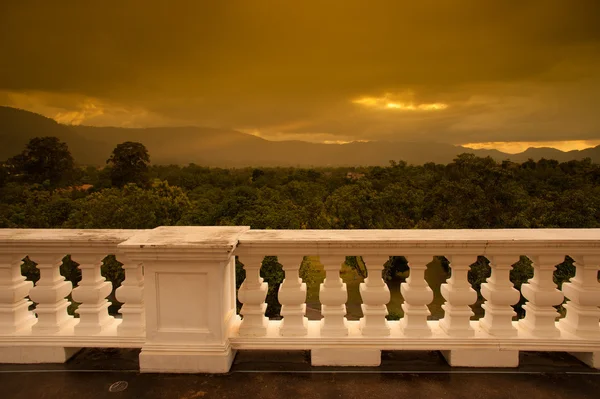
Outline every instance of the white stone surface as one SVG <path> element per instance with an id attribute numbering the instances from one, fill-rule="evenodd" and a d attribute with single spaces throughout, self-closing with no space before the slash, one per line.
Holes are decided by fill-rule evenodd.
<path id="1" fill-rule="evenodd" d="M 235 305 L 231 296 L 231 286 L 235 284 L 232 274 L 233 252 L 237 243 L 237 236 L 248 228 L 240 227 L 160 227 L 119 244 L 119 249 L 131 262 L 144 264 L 144 302 L 146 309 L 146 339 L 140 355 L 140 371 L 145 372 L 206 372 L 219 373 L 228 371 L 233 357 L 228 335 L 231 324 L 235 317 Z"/>
<path id="2" fill-rule="evenodd" d="M 492 336 L 516 336 L 518 332 L 516 328 L 513 326 L 512 319 L 516 314 L 511 306 L 519 302 L 520 294 L 514 287 L 509 276 L 512 265 L 519 260 L 519 255 L 498 255 L 489 257 L 491 270 L 491 275 L 481 287 L 481 294 L 486 300 L 482 307 L 485 311 L 484 317 L 479 320 L 481 327 Z"/>
<path id="3" fill-rule="evenodd" d="M 242 305 L 240 313 L 243 317 L 242 323 L 240 327 L 240 333 L 244 335 L 257 336 L 265 335 L 268 321 L 265 315 L 267 305 L 265 301 L 268 290 L 268 285 L 260 275 L 260 271 L 264 256 L 249 255 L 240 257 L 240 261 L 244 264 L 244 269 L 246 273 L 245 279 L 238 291 L 238 298 Z"/>
<path id="4" fill-rule="evenodd" d="M 389 260 L 388 256 L 367 255 L 363 257 L 367 269 L 368 275 L 364 282 L 360 284 L 359 289 L 363 303 L 361 307 L 364 315 L 360 322 L 361 333 L 365 336 L 388 336 L 390 333 L 390 329 L 385 317 L 388 313 L 386 305 L 389 303 L 391 297 L 389 289 L 382 277 L 382 271 L 385 263 Z"/>
<path id="5" fill-rule="evenodd" d="M 470 267 L 476 260 L 476 256 L 454 255 L 456 256 L 450 256 L 451 276 L 446 283 L 441 285 L 440 290 L 442 295 L 446 301 L 442 306 L 444 312 L 444 317 L 440 321 L 440 326 L 449 336 L 464 337 L 470 337 L 474 335 L 474 331 L 470 324 L 470 319 L 474 314 L 469 306 L 475 303 L 477 299 L 477 292 L 473 289 L 468 281 L 468 272 Z"/>
<path id="6" fill-rule="evenodd" d="M 40 273 L 40 279 L 30 291 L 30 297 L 36 304 L 35 312 L 38 320 L 32 327 L 32 332 L 43 334 L 50 334 L 57 333 L 64 329 L 71 327 L 75 324 L 76 320 L 68 314 L 67 309 L 70 303 L 65 298 L 72 292 L 72 283 L 66 280 L 60 273 L 59 269 L 62 263 L 62 260 L 66 253 L 61 253 L 51 254 L 46 253 L 42 254 L 32 254 L 31 259 L 36 263 Z"/>
<path id="7" fill-rule="evenodd" d="M 346 324 L 346 303 L 348 298 L 347 287 L 340 277 L 340 269 L 342 264 L 346 258 L 339 256 L 320 256 L 320 262 L 324 267 L 326 275 L 324 282 L 320 284 L 319 298 L 321 304 L 321 311 L 323 318 L 321 321 L 321 334 L 324 336 L 345 336 L 349 333 Z"/>
<path id="8" fill-rule="evenodd" d="M 553 274 L 556 266 L 564 261 L 564 256 L 556 255 L 545 256 L 543 255 L 535 255 L 530 257 L 533 262 L 534 276 L 527 283 L 522 285 L 521 290 L 522 294 L 529 301 L 522 307 L 525 311 L 525 318 L 519 321 L 522 328 L 529 330 L 533 335 L 544 337 L 560 335 L 560 331 L 556 326 L 556 320 L 559 315 L 558 311 L 553 307 L 562 304 L 564 297 L 563 293 L 556 288 L 556 284 L 553 281 Z"/>
<path id="9" fill-rule="evenodd" d="M 140 366 L 143 372 L 228 372 L 235 350 L 254 349 L 309 349 L 316 364 L 343 365 L 379 365 L 381 350 L 441 350 L 454 366 L 513 367 L 518 364 L 518 351 L 562 351 L 574 353 L 593 367 L 597 367 L 600 350 L 600 285 L 596 276 L 600 265 L 600 229 L 483 230 L 253 231 L 243 227 L 163 227 L 148 231 L 118 230 L 52 230 L 0 229 L 0 362 L 62 362 L 81 347 L 141 347 Z M 253 261 L 249 281 L 257 284 L 240 298 L 258 310 L 259 334 L 245 334 L 242 320 L 235 315 L 235 254 L 243 260 L 269 255 L 278 256 L 287 276 L 279 291 L 285 319 L 267 321 L 264 317 L 263 281 L 259 280 L 261 262 Z M 400 321 L 384 321 L 388 294 L 380 278 L 381 268 L 388 255 L 405 255 L 410 262 L 410 279 L 404 287 L 406 317 Z M 106 283 L 98 277 L 98 260 L 82 262 L 85 258 L 113 253 L 125 264 L 126 280 L 116 295 L 124 302 L 123 319 L 104 325 Z M 305 286 L 299 278 L 297 267 L 305 255 L 319 256 L 327 274 L 320 292 L 324 321 L 305 321 Z M 364 256 L 369 276 L 361 286 L 364 317 L 360 322 L 345 320 L 347 293 L 339 272 L 345 256 Z M 446 301 L 444 318 L 439 321 L 427 320 L 431 291 L 422 276 L 433 255 L 445 255 L 451 260 L 452 276 L 440 289 Z M 65 315 L 70 285 L 58 272 L 59 261 L 67 253 L 84 266 L 84 280 L 74 295 L 92 308 L 82 323 Z M 473 292 L 466 279 L 467 266 L 481 254 L 492 260 L 492 274 L 484 288 L 486 315 L 481 321 L 470 321 Z M 529 255 L 534 262 L 535 276 L 522 287 L 527 300 L 525 320 L 518 322 L 510 320 L 519 295 L 508 278 L 511 266 L 520 255 Z M 576 259 L 577 276 L 563 285 L 561 294 L 551 282 L 551 274 L 557 259 L 569 255 Z M 42 277 L 34 288 L 20 276 L 20 261 L 26 254 L 41 265 Z M 553 305 L 559 303 L 562 292 L 568 300 L 566 317 L 555 323 Z M 38 305 L 38 322 L 27 309 L 27 293 Z"/>
<path id="10" fill-rule="evenodd" d="M 564 305 L 566 312 L 566 317 L 560 320 L 559 325 L 563 330 L 568 331 L 580 337 L 597 339 L 600 338 L 600 326 L 599 322 L 600 318 L 600 283 L 597 278 L 600 267 L 600 255 L 574 255 L 576 270 L 575 277 L 571 279 L 569 283 L 563 283 L 562 291 L 569 301 Z"/>
<path id="11" fill-rule="evenodd" d="M 361 366 L 376 367 L 381 364 L 381 351 L 376 349 L 361 349 L 319 348 L 311 349 L 311 366 Z"/>
<path id="12" fill-rule="evenodd" d="M 24 329 L 30 329 L 33 324 L 37 321 L 35 315 L 28 310 L 32 302 L 26 299 L 33 285 L 32 281 L 25 281 L 25 277 L 21 273 L 22 255 L 11 253 L 0 253 L 0 334 L 12 334 Z"/>
<path id="13" fill-rule="evenodd" d="M 279 334 L 281 322 L 277 320 L 270 320 L 266 335 L 261 337 L 250 337 L 238 335 L 239 321 L 234 321 L 229 335 L 232 346 L 236 349 L 285 350 L 308 350 L 318 347 L 331 347 L 351 349 L 364 348 L 387 350 L 446 350 L 481 349 L 531 351 L 590 352 L 600 349 L 600 340 L 584 339 L 563 331 L 560 337 L 544 338 L 532 336 L 528 331 L 519 328 L 518 322 L 513 322 L 513 326 L 518 330 L 518 336 L 500 337 L 494 337 L 483 330 L 477 321 L 471 321 L 471 327 L 475 332 L 474 337 L 452 337 L 445 333 L 437 321 L 431 320 L 427 322 L 431 332 L 431 336 L 406 336 L 399 327 L 400 321 L 389 321 L 390 329 L 390 335 L 385 337 L 366 337 L 362 335 L 359 325 L 360 321 L 347 321 L 348 335 L 341 337 L 330 337 L 322 335 L 320 321 L 311 319 L 308 323 L 308 332 L 306 336 L 298 337 L 286 337 Z"/>
<path id="14" fill-rule="evenodd" d="M 112 284 L 105 279 L 101 274 L 102 259 L 106 257 L 106 253 L 102 252 L 95 254 L 80 254 L 73 260 L 79 263 L 78 267 L 82 272 L 82 278 L 79 284 L 72 292 L 72 297 L 75 301 L 80 303 L 76 311 L 79 315 L 79 322 L 74 328 L 74 334 L 96 334 L 109 327 L 116 322 L 113 316 L 109 316 L 108 311 L 110 304 L 106 298 L 112 292 Z"/>
<path id="15" fill-rule="evenodd" d="M 147 346 L 140 354 L 140 371 L 144 373 L 228 373 L 236 353 L 230 347 L 220 348 L 216 350 L 198 350 L 194 348 L 183 347 L 179 348 L 172 347 L 156 349 Z"/>
<path id="16" fill-rule="evenodd" d="M 122 322 L 118 325 L 117 330 L 120 335 L 143 335 L 145 332 L 145 309 L 143 297 L 144 284 L 143 267 L 140 262 L 133 262 L 123 253 L 119 253 L 118 260 L 123 263 L 123 267 L 125 274 L 125 279 L 115 293 L 116 299 L 123 304 L 118 312 L 122 314 Z"/>
<path id="17" fill-rule="evenodd" d="M 600 369 L 600 351 L 596 351 L 598 352 L 572 352 L 571 354 L 589 366 L 593 368 Z"/>
<path id="18" fill-rule="evenodd" d="M 466 349 L 464 350 L 458 350 L 440 351 L 450 365 L 450 366 L 459 367 L 518 367 L 519 363 L 519 351 L 511 350 L 499 350 L 489 349 L 485 350 L 479 349 Z"/>
<path id="19" fill-rule="evenodd" d="M 299 270 L 304 256 L 295 255 L 279 256 L 278 261 L 282 264 L 285 274 L 285 278 L 280 286 L 278 294 L 278 299 L 281 305 L 281 309 L 280 313 L 283 317 L 280 333 L 286 336 L 303 336 L 307 334 L 306 302 L 307 290 L 306 285 L 299 276 Z"/>
<path id="20" fill-rule="evenodd" d="M 404 334 L 408 336 L 428 336 L 432 333 L 427 322 L 427 317 L 431 314 L 427 306 L 433 299 L 433 292 L 425 280 L 424 275 L 427 266 L 432 260 L 432 256 L 420 256 L 416 255 L 408 258 L 410 272 L 406 281 L 400 285 L 400 289 L 405 302 L 401 305 L 404 312 L 404 316 L 400 321 L 400 326 Z"/>
<path id="21" fill-rule="evenodd" d="M 531 253 L 532 249 L 542 249 L 545 254 L 553 253 L 557 254 L 576 253 L 584 248 L 596 254 L 600 254 L 600 229 L 537 229 L 433 230 L 420 229 L 398 230 L 248 230 L 239 237 L 239 250 L 248 251 L 252 249 L 277 248 L 279 253 L 304 251 L 303 255 L 340 254 L 347 256 L 360 256 L 369 253 L 384 255 L 396 254 L 452 255 L 457 254 L 474 255 L 504 255 L 507 248 L 513 249 L 519 254 Z"/>
<path id="22" fill-rule="evenodd" d="M 23 347 L 16 346 L 14 347 L 0 347 L 0 363 L 17 364 L 28 364 L 51 363 L 64 363 L 82 349 L 80 348 L 44 346 L 31 346 Z"/>

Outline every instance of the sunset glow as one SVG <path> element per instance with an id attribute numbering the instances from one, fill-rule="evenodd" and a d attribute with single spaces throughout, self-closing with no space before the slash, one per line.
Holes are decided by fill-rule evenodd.
<path id="1" fill-rule="evenodd" d="M 384 109 L 404 111 L 437 111 L 446 109 L 449 105 L 442 103 L 416 103 L 412 101 L 393 101 L 392 98 L 396 96 L 387 93 L 381 97 L 363 97 L 352 100 L 352 103 L 370 108 L 379 109 Z M 412 94 L 408 93 L 411 97 Z M 401 95 L 396 97 L 402 97 Z"/>
<path id="2" fill-rule="evenodd" d="M 568 141 L 550 141 L 528 142 L 495 142 L 473 143 L 462 144 L 463 147 L 474 149 L 493 149 L 512 154 L 520 153 L 530 148 L 554 148 L 563 151 L 583 150 L 583 149 L 595 147 L 600 145 L 600 140 L 570 140 Z"/>

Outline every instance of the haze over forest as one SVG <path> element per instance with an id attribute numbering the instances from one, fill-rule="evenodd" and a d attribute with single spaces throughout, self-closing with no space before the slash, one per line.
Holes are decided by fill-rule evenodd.
<path id="1" fill-rule="evenodd" d="M 405 0 L 343 0 L 294 2 L 233 0 L 227 2 L 136 0 L 117 2 L 28 1 L 0 1 L 0 105 L 37 113 L 62 124 L 53 124 L 30 114 L 18 116 L 3 108 L 0 120 L 3 159 L 21 150 L 29 137 L 55 135 L 67 142 L 79 164 L 103 164 L 115 144 L 131 139 L 147 145 L 154 163 L 195 163 L 224 166 L 261 165 L 382 165 L 393 159 L 412 163 L 449 162 L 466 147 L 491 150 L 468 152 L 519 161 L 543 157 L 564 160 L 588 157 L 598 161 L 600 129 L 597 106 L 600 102 L 600 2 L 593 0 L 551 1 Z M 27 119 L 21 129 L 8 130 L 13 117 Z"/>

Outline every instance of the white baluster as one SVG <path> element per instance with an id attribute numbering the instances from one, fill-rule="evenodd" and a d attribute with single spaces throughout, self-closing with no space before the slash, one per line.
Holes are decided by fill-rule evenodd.
<path id="1" fill-rule="evenodd" d="M 522 294 L 529 301 L 522 307 L 525 311 L 525 318 L 519 321 L 519 326 L 525 330 L 536 336 L 543 337 L 555 337 L 560 336 L 560 332 L 556 326 L 556 318 L 560 315 L 554 307 L 560 305 L 563 301 L 564 297 L 562 292 L 557 289 L 556 285 L 553 281 L 553 275 L 556 265 L 564 261 L 564 256 L 546 255 L 540 256 L 536 255 L 529 258 L 533 261 L 534 275 L 526 284 L 522 284 L 521 289 Z"/>
<path id="2" fill-rule="evenodd" d="M 303 336 L 307 334 L 307 318 L 305 317 L 306 309 L 306 296 L 307 290 L 306 285 L 299 276 L 299 270 L 304 256 L 288 255 L 283 256 L 278 256 L 278 261 L 283 265 L 283 269 L 285 273 L 285 278 L 279 289 L 278 295 L 278 299 L 281 304 L 281 314 L 283 318 L 280 330 L 281 336 Z"/>
<path id="3" fill-rule="evenodd" d="M 321 323 L 321 336 L 344 336 L 348 335 L 348 329 L 346 325 L 346 303 L 348 298 L 346 285 L 340 277 L 340 269 L 341 265 L 344 261 L 345 257 L 341 256 L 320 256 L 320 261 L 323 265 L 326 273 L 326 277 L 324 281 L 320 286 L 319 297 L 321 304 L 321 312 L 323 316 Z"/>
<path id="4" fill-rule="evenodd" d="M 600 284 L 598 281 L 598 271 L 600 268 L 600 256 L 596 255 L 592 256 L 588 255 L 574 257 L 576 270 L 576 274 L 569 282 L 562 285 L 562 291 L 569 300 L 564 306 L 566 309 L 566 316 L 559 321 L 559 327 L 564 330 L 583 338 L 587 338 L 600 339 L 600 326 L 599 322 L 600 318 Z"/>
<path id="5" fill-rule="evenodd" d="M 386 306 L 390 299 L 390 292 L 388 287 L 382 277 L 382 272 L 385 262 L 389 261 L 389 256 L 381 255 L 368 255 L 363 257 L 369 275 L 359 287 L 360 293 L 363 303 L 361 307 L 364 315 L 359 324 L 363 336 L 386 336 L 390 334 L 390 329 L 385 316 L 389 313 Z"/>
<path id="6" fill-rule="evenodd" d="M 30 297 L 36 304 L 35 312 L 38 319 L 37 323 L 32 326 L 32 333 L 50 334 L 55 333 L 69 327 L 75 323 L 74 318 L 68 314 L 67 309 L 70 303 L 66 298 L 71 292 L 72 288 L 72 283 L 66 280 L 60 273 L 60 268 L 64 255 L 60 254 L 43 254 L 36 255 L 31 259 L 38 263 L 37 267 L 40 271 L 40 279 L 30 291 Z"/>
<path id="7" fill-rule="evenodd" d="M 239 331 L 239 335 L 252 336 L 262 336 L 266 335 L 268 320 L 265 314 L 267 306 L 265 302 L 268 288 L 268 285 L 260 275 L 260 271 L 264 256 L 259 256 L 247 255 L 241 259 L 244 264 L 244 268 L 246 272 L 246 277 L 239 289 L 238 294 L 238 299 L 243 305 L 240 312 L 243 316 Z"/>
<path id="8" fill-rule="evenodd" d="M 74 330 L 76 334 L 96 334 L 110 327 L 116 320 L 108 314 L 109 302 L 106 298 L 112 292 L 112 284 L 105 279 L 101 274 L 102 259 L 107 256 L 103 254 L 78 254 L 75 261 L 80 262 L 78 267 L 82 272 L 82 278 L 77 287 L 73 289 L 72 296 L 75 301 L 81 303 L 76 311 L 80 315 L 80 320 Z"/>
<path id="9" fill-rule="evenodd" d="M 475 304 L 477 297 L 477 293 L 471 286 L 468 280 L 468 273 L 470 266 L 477 258 L 471 255 L 454 255 L 448 257 L 451 269 L 451 276 L 446 283 L 441 285 L 441 293 L 446 301 L 442 306 L 444 313 L 444 317 L 440 320 L 439 325 L 446 334 L 457 337 L 470 337 L 474 335 L 474 330 L 470 324 L 470 319 L 474 314 L 469 305 Z"/>
<path id="10" fill-rule="evenodd" d="M 34 284 L 30 281 L 26 281 L 26 279 L 21 273 L 21 266 L 23 256 L 9 253 L 2 253 L 0 256 L 0 334 L 10 334 L 22 330 L 30 328 L 36 321 L 35 315 L 27 309 L 33 303 L 25 298 L 29 293 Z"/>
<path id="11" fill-rule="evenodd" d="M 431 335 L 431 330 L 428 325 L 427 317 L 431 314 L 427 306 L 433 299 L 433 292 L 425 280 L 424 275 L 427 265 L 432 260 L 432 256 L 414 256 L 409 259 L 410 274 L 406 281 L 400 285 L 401 293 L 404 298 L 405 302 L 401 305 L 404 312 L 404 316 L 400 321 L 400 327 L 404 334 L 408 336 L 427 336 Z"/>
<path id="12" fill-rule="evenodd" d="M 117 327 L 118 333 L 124 335 L 133 335 L 142 334 L 145 330 L 145 314 L 143 294 L 144 284 L 143 268 L 141 262 L 134 262 L 130 260 L 123 253 L 119 253 L 118 260 L 123 263 L 123 268 L 125 272 L 125 279 L 115 293 L 117 300 L 123 304 L 118 312 L 122 314 L 122 322 Z"/>
<path id="13" fill-rule="evenodd" d="M 518 303 L 520 296 L 519 291 L 514 288 L 513 284 L 510 280 L 510 272 L 512 265 L 520 259 L 518 255 L 489 256 L 491 271 L 491 275 L 481 287 L 481 291 L 482 295 L 486 300 L 482 307 L 485 311 L 485 315 L 479 322 L 484 331 L 496 336 L 516 336 L 518 333 L 512 322 L 512 317 L 516 315 L 511 305 Z"/>

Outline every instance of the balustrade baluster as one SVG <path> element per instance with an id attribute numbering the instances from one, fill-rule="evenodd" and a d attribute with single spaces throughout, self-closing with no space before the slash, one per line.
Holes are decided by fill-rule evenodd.
<path id="1" fill-rule="evenodd" d="M 66 280 L 60 273 L 60 268 L 64 254 L 41 254 L 33 256 L 32 260 L 38 263 L 37 266 L 40 272 L 40 279 L 30 291 L 29 297 L 36 303 L 35 313 L 37 313 L 38 322 L 32 326 L 32 332 L 36 334 L 49 334 L 56 333 L 74 324 L 75 322 L 74 318 L 68 314 L 67 309 L 70 303 L 66 298 L 71 292 L 73 287 L 71 282 Z"/>
<path id="2" fill-rule="evenodd" d="M 564 260 L 564 256 L 546 255 L 537 255 L 530 258 L 533 262 L 534 274 L 533 278 L 521 286 L 521 291 L 523 295 L 528 301 L 523 307 L 525 311 L 525 318 L 519 321 L 519 326 L 523 329 L 528 331 L 535 336 L 546 337 L 553 337 L 560 336 L 560 332 L 556 326 L 556 318 L 560 315 L 554 307 L 562 303 L 564 298 L 563 293 L 556 288 L 556 284 L 553 281 L 553 273 L 557 265 Z"/>
<path id="3" fill-rule="evenodd" d="M 30 328 L 36 321 L 35 315 L 27 309 L 33 303 L 26 298 L 33 286 L 32 281 L 26 281 L 26 279 L 21 273 L 21 265 L 23 256 L 12 253 L 2 253 L 0 256 L 0 333 L 5 334 L 9 334 Z"/>
<path id="4" fill-rule="evenodd" d="M 598 270 L 600 270 L 600 256 L 583 255 L 574 257 L 576 270 L 575 276 L 567 283 L 563 283 L 562 288 L 562 293 L 569 299 L 564 306 L 566 310 L 566 316 L 559 321 L 560 328 L 583 338 L 600 339 L 600 326 L 599 322 L 600 318 L 600 283 L 598 280 Z"/>
<path id="5" fill-rule="evenodd" d="M 119 334 L 130 335 L 142 334 L 145 330 L 145 315 L 143 294 L 144 284 L 143 268 L 141 263 L 132 261 L 122 253 L 120 253 L 118 259 L 122 263 L 125 274 L 125 279 L 115 293 L 117 300 L 123 304 L 118 312 L 122 314 L 122 322 L 118 325 L 117 330 Z"/>
<path id="6" fill-rule="evenodd" d="M 404 312 L 404 316 L 400 321 L 400 327 L 404 334 L 410 336 L 427 336 L 431 335 L 431 330 L 428 325 L 427 317 L 431 314 L 427 306 L 433 299 L 433 292 L 425 280 L 424 275 L 427 265 L 432 260 L 432 256 L 419 256 L 410 257 L 409 262 L 410 274 L 406 281 L 400 286 L 405 302 L 401 305 Z"/>
<path id="7" fill-rule="evenodd" d="M 320 286 L 319 297 L 321 304 L 321 312 L 323 316 L 321 323 L 321 335 L 326 336 L 344 336 L 348 335 L 348 329 L 346 325 L 346 304 L 348 296 L 346 285 L 340 277 L 340 269 L 341 265 L 344 261 L 345 257 L 341 256 L 320 256 L 320 261 L 323 265 L 326 273 L 326 277 L 324 281 Z"/>
<path id="8" fill-rule="evenodd" d="M 451 276 L 446 283 L 441 285 L 441 293 L 446 301 L 442 306 L 444 313 L 444 317 L 440 320 L 439 324 L 443 331 L 450 336 L 463 337 L 470 337 L 474 335 L 474 330 L 470 324 L 470 319 L 474 314 L 470 306 L 476 302 L 477 298 L 477 293 L 471 286 L 468 280 L 468 273 L 470 266 L 474 261 L 476 257 L 471 255 L 454 255 L 448 257 L 450 262 L 451 272 Z"/>
<path id="9" fill-rule="evenodd" d="M 388 287 L 382 277 L 382 271 L 385 262 L 389 260 L 389 256 L 373 255 L 362 256 L 367 269 L 368 275 L 364 282 L 360 284 L 359 289 L 363 303 L 361 306 L 364 316 L 360 321 L 360 328 L 363 336 L 386 336 L 390 334 L 390 330 L 385 316 L 389 313 L 386 306 L 390 299 L 390 292 Z"/>
<path id="10" fill-rule="evenodd" d="M 491 275 L 481 287 L 481 291 L 482 295 L 486 300 L 482 306 L 485 311 L 485 315 L 480 321 L 480 326 L 487 332 L 492 335 L 499 336 L 516 336 L 518 333 L 512 322 L 512 317 L 517 315 L 511 305 L 518 303 L 520 296 L 519 291 L 514 288 L 513 284 L 510 280 L 510 272 L 512 265 L 519 260 L 519 255 L 496 255 L 489 257 L 491 270 Z"/>
<path id="11" fill-rule="evenodd" d="M 78 267 L 82 273 L 82 278 L 77 287 L 73 289 L 72 296 L 74 300 L 81 303 L 76 311 L 79 315 L 79 321 L 74 330 L 76 334 L 84 335 L 87 334 L 96 334 L 110 327 L 116 320 L 108 314 L 109 302 L 106 298 L 112 292 L 112 284 L 105 279 L 101 274 L 102 259 L 107 255 L 94 253 L 92 254 L 77 254 L 75 261 L 80 262 Z"/>
<path id="12" fill-rule="evenodd" d="M 283 266 L 285 278 L 279 289 L 278 295 L 278 299 L 281 304 L 281 314 L 283 318 L 280 330 L 280 334 L 284 336 L 303 336 L 307 334 L 306 301 L 306 294 L 307 290 L 306 285 L 299 276 L 299 270 L 304 256 L 288 255 L 283 256 L 278 256 L 278 260 Z"/>
<path id="13" fill-rule="evenodd" d="M 268 285 L 260 275 L 260 271 L 264 256 L 245 255 L 242 260 L 244 263 L 244 268 L 246 272 L 246 277 L 239 289 L 238 294 L 238 299 L 243 305 L 240 313 L 243 317 L 239 330 L 239 335 L 252 336 L 261 336 L 266 335 L 268 319 L 265 315 L 267 305 L 265 301 L 268 289 Z"/>

